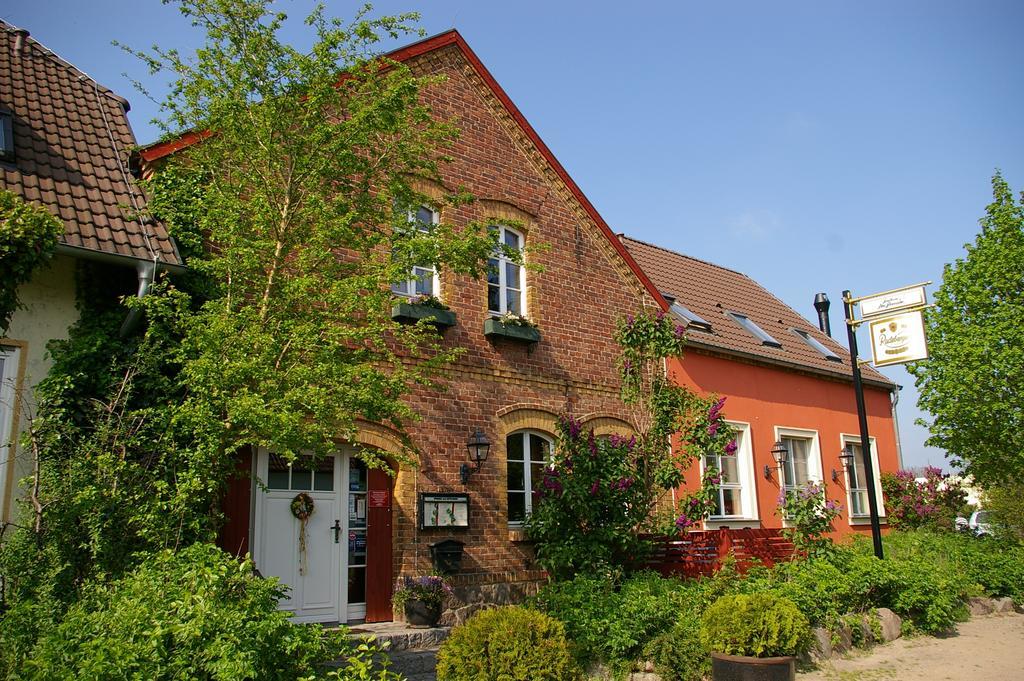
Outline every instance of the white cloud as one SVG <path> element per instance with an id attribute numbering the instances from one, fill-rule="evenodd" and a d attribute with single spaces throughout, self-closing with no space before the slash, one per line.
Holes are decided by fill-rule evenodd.
<path id="1" fill-rule="evenodd" d="M 755 210 L 744 212 L 726 222 L 730 232 L 734 237 L 761 240 L 765 239 L 778 232 L 781 226 L 781 219 L 770 210 Z"/>

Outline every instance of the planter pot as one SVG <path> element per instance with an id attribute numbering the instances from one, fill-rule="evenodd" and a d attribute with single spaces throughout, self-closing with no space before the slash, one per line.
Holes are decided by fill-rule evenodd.
<path id="1" fill-rule="evenodd" d="M 410 303 L 398 302 L 393 305 L 391 312 L 392 319 L 405 323 L 415 323 L 421 320 L 425 320 L 439 327 L 447 327 L 454 326 L 456 322 L 456 315 L 453 311 L 440 309 L 428 306 Z"/>
<path id="2" fill-rule="evenodd" d="M 407 625 L 412 628 L 431 628 L 436 627 L 441 615 L 441 604 L 429 604 L 419 600 L 413 599 L 405 601 L 404 610 Z"/>
<path id="3" fill-rule="evenodd" d="M 712 652 L 712 681 L 795 681 L 795 656 L 761 658 L 723 654 Z"/>
<path id="4" fill-rule="evenodd" d="M 509 325 L 503 323 L 497 319 L 486 319 L 484 326 L 484 335 L 490 338 L 501 337 L 521 342 L 530 343 L 535 343 L 539 341 L 541 337 L 539 330 L 531 326 Z"/>

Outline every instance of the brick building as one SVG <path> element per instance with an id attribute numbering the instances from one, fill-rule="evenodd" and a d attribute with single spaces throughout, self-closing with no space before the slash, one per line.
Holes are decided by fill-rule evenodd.
<path id="1" fill-rule="evenodd" d="M 723 414 L 738 433 L 736 455 L 709 462 L 730 473 L 721 487 L 718 513 L 705 523 L 705 528 L 781 527 L 782 520 L 776 509 L 781 485 L 792 488 L 810 481 L 824 482 L 826 497 L 842 504 L 842 514 L 834 521 L 835 534 L 870 533 L 865 476 L 861 458 L 859 426 L 848 351 L 757 283 L 739 272 L 622 236 L 623 243 L 670 304 L 672 312 L 688 324 L 688 348 L 682 359 L 669 362 L 669 372 L 676 380 L 703 393 L 715 393 L 727 397 Z M 893 407 L 898 387 L 875 369 L 864 365 L 862 371 L 874 470 L 895 472 L 901 466 Z M 787 462 L 779 469 L 771 451 L 780 442 L 787 449 Z M 838 455 L 849 445 L 856 455 L 852 466 L 844 466 Z M 699 485 L 700 471 L 696 466 L 687 475 L 687 487 Z M 876 476 L 876 494 L 883 517 L 882 497 Z"/>
<path id="2" fill-rule="evenodd" d="M 533 501 L 530 490 L 550 449 L 558 416 L 569 412 L 598 433 L 629 433 L 632 427 L 620 401 L 613 330 L 617 318 L 663 302 L 616 237 L 459 34 L 453 30 L 390 53 L 420 76 L 444 75 L 445 80 L 430 85 L 423 96 L 438 117 L 455 121 L 462 133 L 448 153 L 454 160 L 441 168 L 442 185 L 421 180 L 415 189 L 437 199 L 463 186 L 477 201 L 436 215 L 432 206 L 422 207 L 422 217 L 460 226 L 474 220 L 490 220 L 508 245 L 546 244 L 548 248 L 526 256 L 539 272 L 504 262 L 491 282 L 442 272 L 397 285 L 402 294 L 430 288 L 455 314 L 454 324 L 444 330 L 444 342 L 467 350 L 446 372 L 447 391 L 420 390 L 409 398 L 422 418 L 408 428 L 421 457 L 416 468 L 399 468 L 394 479 L 378 471 L 366 471 L 343 443 L 337 456 L 315 472 L 287 466 L 270 452 L 259 452 L 242 463 L 247 475 L 230 490 L 223 546 L 233 552 L 251 551 L 261 572 L 280 576 L 293 590 L 282 606 L 294 610 L 299 621 L 390 620 L 390 592 L 397 576 L 434 573 L 430 546 L 449 539 L 465 544 L 455 586 L 467 602 L 503 601 L 532 589 L 540 578 L 520 526 Z M 305 565 L 297 556 L 297 526 L 287 506 L 300 490 L 313 495 L 318 511 L 309 519 Z M 493 320 L 506 310 L 521 313 L 538 326 L 539 341 L 509 337 Z M 402 447 L 398 434 L 379 424 L 364 423 L 357 444 L 395 453 Z M 477 432 L 490 443 L 489 456 L 476 471 L 468 462 L 467 443 Z M 145 148 L 142 159 L 151 164 L 180 148 L 187 139 Z M 469 464 L 470 474 L 464 483 L 461 469 Z M 515 220 L 516 230 L 502 223 Z"/>

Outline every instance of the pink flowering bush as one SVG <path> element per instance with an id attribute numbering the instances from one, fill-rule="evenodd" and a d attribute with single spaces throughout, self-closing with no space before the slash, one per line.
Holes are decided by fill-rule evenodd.
<path id="1" fill-rule="evenodd" d="M 724 398 L 699 396 L 684 387 L 674 385 L 665 371 L 665 359 L 682 353 L 686 330 L 661 311 L 624 318 L 618 325 L 615 337 L 623 352 L 619 363 L 622 401 L 631 412 L 637 435 L 597 437 L 571 416 L 561 418 L 552 461 L 534 491 L 532 510 L 524 526 L 535 545 L 538 562 L 556 578 L 569 578 L 582 571 L 593 574 L 631 567 L 641 560 L 647 547 L 640 535 L 650 532 L 660 534 L 688 530 L 714 510 L 719 473 L 709 468 L 701 487 L 677 505 L 668 503 L 669 491 L 681 487 L 686 469 L 700 456 L 735 452 L 735 436 L 722 417 Z"/>
<path id="2" fill-rule="evenodd" d="M 952 480 L 938 468 L 928 466 L 924 471 L 923 481 L 919 482 L 911 471 L 903 470 L 894 473 L 882 472 L 881 482 L 888 522 L 891 526 L 907 529 L 923 528 L 951 529 L 957 516 L 966 504 L 966 494 L 959 481 Z"/>
<path id="3" fill-rule="evenodd" d="M 832 530 L 832 521 L 841 513 L 841 506 L 836 501 L 825 498 L 824 484 L 809 482 L 801 488 L 780 490 L 778 504 L 779 512 L 790 525 L 784 531 L 800 552 L 806 555 L 815 555 L 827 551 L 831 545 L 831 540 L 825 535 Z"/>
<path id="4" fill-rule="evenodd" d="M 635 437 L 595 437 L 592 431 L 585 432 L 579 422 L 571 417 L 563 417 L 558 426 L 558 436 L 553 464 L 545 469 L 541 482 L 534 492 L 533 509 L 526 522 L 527 535 L 535 541 L 538 562 L 556 578 L 569 578 L 581 570 L 600 571 L 628 563 L 636 556 L 642 555 L 643 544 L 636 530 L 648 518 L 649 502 L 644 485 L 637 479 L 640 462 Z"/>

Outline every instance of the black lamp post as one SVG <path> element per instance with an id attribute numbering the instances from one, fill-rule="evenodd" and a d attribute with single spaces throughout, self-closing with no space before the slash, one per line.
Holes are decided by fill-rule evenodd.
<path id="1" fill-rule="evenodd" d="M 463 463 L 460 468 L 460 477 L 463 485 L 467 484 L 472 472 L 480 470 L 482 464 L 487 458 L 489 452 L 490 444 L 483 432 L 476 428 L 466 445 L 467 447 L 469 460 L 475 463 L 474 468 L 471 469 L 467 463 Z"/>

